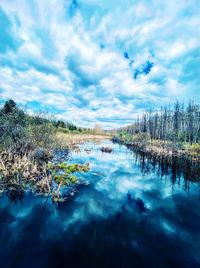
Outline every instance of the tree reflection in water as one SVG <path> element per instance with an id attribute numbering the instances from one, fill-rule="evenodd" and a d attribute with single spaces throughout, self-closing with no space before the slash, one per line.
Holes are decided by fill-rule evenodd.
<path id="1" fill-rule="evenodd" d="M 143 176 L 152 173 L 156 173 L 158 177 L 165 178 L 170 177 L 172 188 L 173 190 L 176 184 L 180 186 L 181 182 L 181 176 L 184 180 L 184 189 L 189 195 L 190 189 L 190 183 L 198 183 L 199 187 L 199 199 L 200 197 L 200 166 L 198 162 L 190 160 L 175 156 L 163 156 L 147 155 L 134 150 L 134 156 L 135 162 L 140 169 Z"/>

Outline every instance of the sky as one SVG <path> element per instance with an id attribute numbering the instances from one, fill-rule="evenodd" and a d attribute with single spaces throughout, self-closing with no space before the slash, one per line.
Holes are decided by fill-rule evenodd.
<path id="1" fill-rule="evenodd" d="M 139 0 L 31 0 L 0 0 L 0 99 L 2 103 L 12 97 L 19 105 L 25 106 L 34 111 L 47 111 L 53 113 L 56 118 L 71 122 L 78 126 L 92 127 L 97 124 L 106 129 L 122 126 L 130 123 L 148 107 L 156 108 L 178 100 L 186 102 L 190 99 L 194 99 L 196 103 L 200 103 L 200 0 L 194 0 Z"/>

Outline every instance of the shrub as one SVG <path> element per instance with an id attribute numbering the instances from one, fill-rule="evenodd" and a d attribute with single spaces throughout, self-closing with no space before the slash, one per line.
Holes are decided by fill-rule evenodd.
<path id="1" fill-rule="evenodd" d="M 71 176 L 70 179 L 72 183 L 75 183 L 76 181 L 76 177 L 75 176 Z"/>
<path id="2" fill-rule="evenodd" d="M 68 134 L 70 133 L 70 130 L 66 128 L 64 128 L 58 127 L 58 131 Z"/>
<path id="3" fill-rule="evenodd" d="M 78 134 L 81 133 L 77 130 L 74 130 L 70 132 L 74 134 Z"/>
<path id="4" fill-rule="evenodd" d="M 194 155 L 199 157 L 200 159 L 200 144 L 193 144 L 190 146 L 188 146 L 188 150 L 191 155 Z"/>
<path id="5" fill-rule="evenodd" d="M 113 136 L 112 141 L 114 142 L 118 142 L 116 143 L 121 142 L 121 140 L 119 136 Z"/>
<path id="6" fill-rule="evenodd" d="M 14 105 L 13 101 L 9 100 L 11 101 L 6 102 L 3 108 L 0 112 L 0 143 L 3 147 L 7 149 L 13 147 L 19 146 L 23 147 L 26 142 L 27 135 L 26 128 L 26 117 L 25 113 Z"/>
<path id="7" fill-rule="evenodd" d="M 54 136 L 56 132 L 55 128 L 49 123 L 45 124 L 39 125 L 33 125 L 28 127 L 28 137 L 30 141 L 35 147 L 39 146 L 40 147 L 49 148 L 53 147 L 55 139 L 54 140 Z"/>
<path id="8" fill-rule="evenodd" d="M 136 135 L 133 135 L 132 138 L 133 143 L 137 143 L 146 144 L 149 140 L 150 142 L 151 136 L 150 134 L 145 132 L 142 132 Z"/>

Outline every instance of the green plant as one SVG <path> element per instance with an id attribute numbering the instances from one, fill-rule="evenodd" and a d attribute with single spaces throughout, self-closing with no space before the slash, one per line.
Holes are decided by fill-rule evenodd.
<path id="1" fill-rule="evenodd" d="M 71 176 L 70 179 L 72 183 L 75 183 L 76 181 L 76 177 L 75 176 Z"/>
<path id="2" fill-rule="evenodd" d="M 70 133 L 70 130 L 66 128 L 59 127 L 58 130 L 58 131 L 68 134 Z"/>
<path id="3" fill-rule="evenodd" d="M 57 167 L 61 169 L 66 169 L 67 167 L 66 162 L 64 162 L 57 165 Z"/>
<path id="4" fill-rule="evenodd" d="M 52 163 L 48 163 L 47 165 L 46 163 L 46 168 L 49 169 L 54 169 L 55 167 L 56 166 Z"/>
<path id="5" fill-rule="evenodd" d="M 88 172 L 90 169 L 87 165 L 83 165 L 82 169 L 84 172 Z"/>
<path id="6" fill-rule="evenodd" d="M 145 143 L 149 141 L 150 141 L 151 137 L 151 136 L 150 134 L 145 132 L 142 132 L 136 135 L 133 135 L 132 137 L 132 141 L 134 142 L 141 143 Z"/>

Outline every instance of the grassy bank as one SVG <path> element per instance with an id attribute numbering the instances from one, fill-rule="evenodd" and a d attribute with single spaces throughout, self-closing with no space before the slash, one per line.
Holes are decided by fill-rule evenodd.
<path id="1" fill-rule="evenodd" d="M 130 147 L 134 147 L 141 152 L 148 154 L 162 156 L 174 156 L 185 157 L 189 158 L 194 161 L 200 161 L 200 144 L 193 143 L 191 146 L 188 142 L 175 142 L 167 140 L 159 140 L 151 139 L 151 136 L 147 133 L 142 133 L 142 132 L 136 135 L 122 135 L 114 136 L 112 141 L 122 143 Z"/>
<path id="2" fill-rule="evenodd" d="M 64 148 L 66 147 L 70 149 L 72 149 L 78 145 L 78 144 L 82 144 L 88 141 L 92 141 L 96 143 L 98 143 L 104 140 L 111 140 L 112 138 L 113 137 L 109 135 L 97 134 L 99 135 L 93 134 L 85 134 L 81 133 L 77 134 L 66 134 L 59 131 L 59 132 L 56 133 L 56 139 L 60 145 L 60 146 Z"/>
<path id="3" fill-rule="evenodd" d="M 89 140 L 99 141 L 105 137 L 98 135 L 80 135 L 71 130 L 69 134 L 64 133 L 59 126 L 64 124 L 57 121 L 36 116 L 30 116 L 20 108 L 11 100 L 6 102 L 4 106 L 0 111 L 0 194 L 5 192 L 9 197 L 12 200 L 23 198 L 25 191 L 27 190 L 31 191 L 35 194 L 50 195 L 53 201 L 60 201 L 64 199 L 61 196 L 61 187 L 70 185 L 71 184 L 78 184 L 81 182 L 76 178 L 76 174 L 89 171 L 89 165 L 84 165 L 82 166 L 77 164 L 73 165 L 69 165 L 61 162 L 55 166 L 51 161 L 54 151 L 59 150 L 63 150 L 68 151 L 73 148 L 75 144 Z"/>

